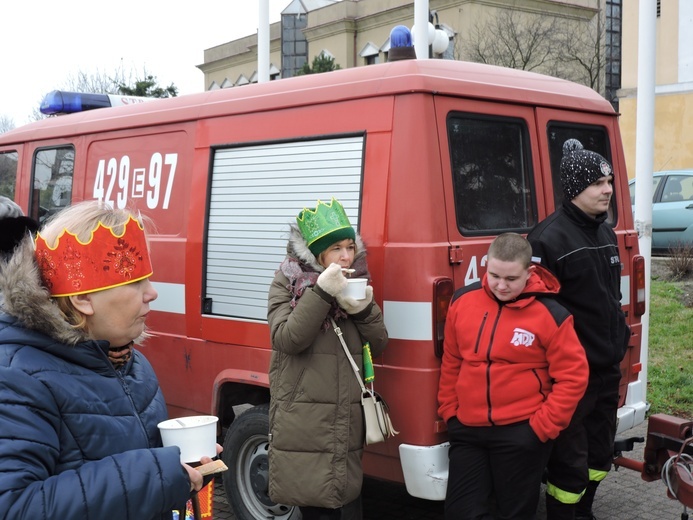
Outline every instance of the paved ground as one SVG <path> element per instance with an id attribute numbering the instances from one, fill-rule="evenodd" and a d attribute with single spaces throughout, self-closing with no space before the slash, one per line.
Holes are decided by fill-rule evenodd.
<path id="1" fill-rule="evenodd" d="M 617 471 L 613 471 L 601 485 L 595 501 L 594 513 L 599 520 L 679 520 L 684 507 L 676 501 L 667 498 L 665 485 L 660 481 L 649 483 L 642 480 L 639 473 L 632 470 L 622 468 Z M 425 501 L 409 496 L 403 487 L 368 479 L 363 487 L 364 520 L 442 520 L 442 503 Z M 217 479 L 214 501 L 214 520 L 235 519 L 226 501 L 220 479 Z M 646 436 L 646 422 L 622 436 Z M 624 455 L 642 461 L 642 450 L 645 444 L 638 444 L 633 452 Z M 545 520 L 545 509 L 542 501 L 537 516 L 537 520 Z"/>

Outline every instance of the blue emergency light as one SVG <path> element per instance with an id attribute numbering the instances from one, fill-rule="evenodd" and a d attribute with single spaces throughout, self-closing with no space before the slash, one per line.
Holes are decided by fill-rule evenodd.
<path id="1" fill-rule="evenodd" d="M 154 100 L 155 98 L 136 96 L 108 94 L 85 93 L 60 91 L 55 90 L 51 92 L 44 97 L 40 107 L 40 112 L 47 115 L 63 114 L 67 114 L 102 108 L 130 105 L 142 103 Z"/>
<path id="2" fill-rule="evenodd" d="M 99 94 L 58 91 L 56 90 L 49 93 L 44 97 L 40 107 L 40 112 L 47 115 L 75 113 L 93 109 L 112 107 L 110 97 L 106 94 Z"/>
<path id="3" fill-rule="evenodd" d="M 390 33 L 390 47 L 387 60 L 389 62 L 410 59 L 416 59 L 416 55 L 412 40 L 412 36 L 411 32 L 406 26 L 398 25 L 393 28 Z"/>
<path id="4" fill-rule="evenodd" d="M 407 27 L 402 25 L 398 25 L 393 28 L 390 33 L 390 40 L 391 48 L 412 47 L 413 45 L 412 40 L 412 36 L 410 31 Z"/>

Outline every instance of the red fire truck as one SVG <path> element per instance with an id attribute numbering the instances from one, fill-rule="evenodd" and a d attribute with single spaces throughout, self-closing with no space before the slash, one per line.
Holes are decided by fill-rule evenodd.
<path id="1" fill-rule="evenodd" d="M 434 500 L 444 499 L 447 476 L 446 426 L 437 415 L 437 387 L 447 305 L 453 290 L 483 276 L 489 242 L 502 231 L 526 232 L 560 204 L 559 166 L 563 141 L 572 137 L 611 160 L 616 172 L 610 222 L 617 234 L 623 268 L 622 303 L 633 333 L 622 369 L 619 432 L 645 421 L 645 382 L 640 379 L 641 315 L 645 312 L 644 270 L 632 219 L 618 119 L 610 104 L 589 88 L 550 77 L 478 64 L 441 60 L 406 60 L 395 62 L 52 117 L 0 135 L 0 193 L 12 198 L 39 221 L 75 201 L 95 198 L 120 207 L 136 207 L 157 223 L 150 242 L 157 292 L 148 323 L 153 336 L 142 349 L 156 369 L 171 415 L 217 414 L 228 470 L 224 478 L 229 501 L 238 519 L 296 518 L 299 512 L 270 500 L 267 495 L 268 374 L 270 345 L 266 314 L 268 286 L 285 254 L 288 225 L 302 207 L 336 196 L 367 243 L 374 290 L 391 338 L 386 352 L 375 361 L 377 387 L 389 402 L 398 437 L 366 448 L 363 465 L 368 476 L 405 484 L 411 495 Z M 55 92 L 50 100 L 90 104 L 87 96 Z"/>

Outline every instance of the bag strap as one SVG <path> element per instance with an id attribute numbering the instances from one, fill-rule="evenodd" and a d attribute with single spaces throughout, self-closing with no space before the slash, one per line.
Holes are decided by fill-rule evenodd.
<path id="1" fill-rule="evenodd" d="M 367 390 L 365 386 L 359 373 L 360 372 L 344 340 L 342 331 L 337 325 L 334 318 L 330 317 L 331 322 L 334 328 L 334 330 L 340 341 L 344 351 L 350 363 L 361 388 L 363 392 L 366 392 Z"/>

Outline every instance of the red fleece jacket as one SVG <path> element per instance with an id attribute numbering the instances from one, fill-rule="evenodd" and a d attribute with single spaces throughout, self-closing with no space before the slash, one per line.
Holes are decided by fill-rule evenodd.
<path id="1" fill-rule="evenodd" d="M 568 424 L 587 386 L 589 371 L 584 351 L 573 328 L 573 317 L 552 298 L 540 298 L 557 294 L 560 287 L 556 278 L 546 268 L 536 265 L 522 294 L 515 301 L 499 302 L 489 290 L 486 277 L 481 282 L 457 291 L 448 311 L 438 396 L 439 414 L 446 422 L 455 415 L 462 424 L 469 426 L 505 425 L 528 420 L 533 430 L 543 442 L 555 438 Z"/>

